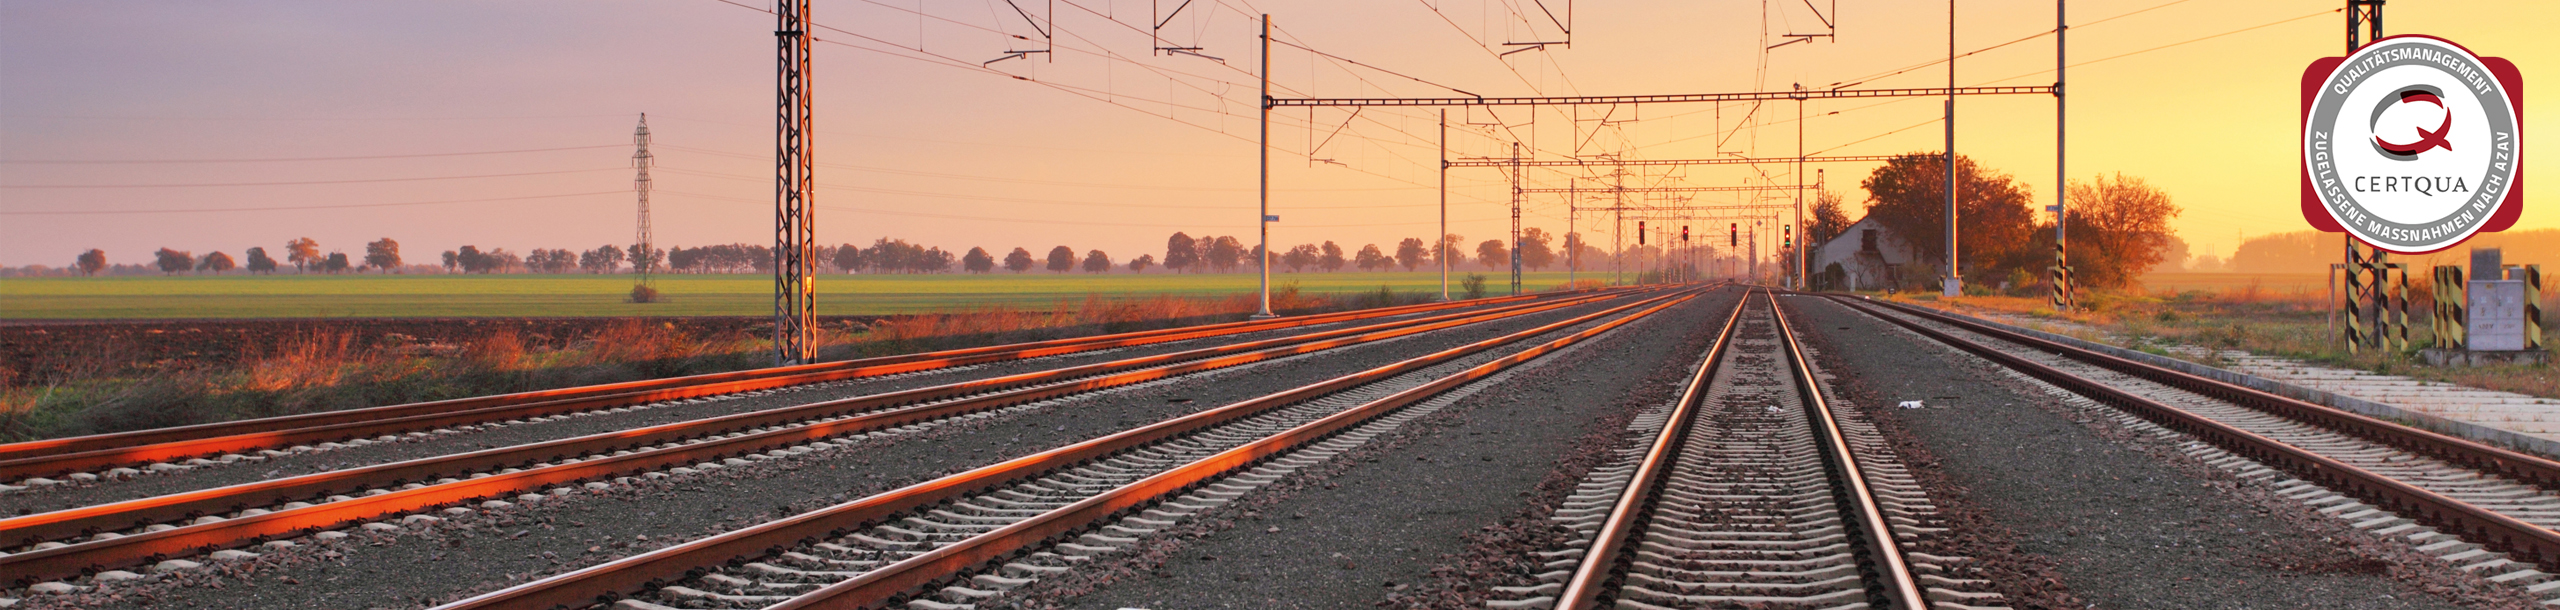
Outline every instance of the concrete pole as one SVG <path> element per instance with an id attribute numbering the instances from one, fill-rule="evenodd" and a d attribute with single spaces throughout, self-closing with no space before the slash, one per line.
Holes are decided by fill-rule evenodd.
<path id="1" fill-rule="evenodd" d="M 1257 319 L 1277 317 L 1270 308 L 1270 285 L 1268 225 L 1271 219 L 1269 212 L 1269 129 L 1271 109 L 1271 98 L 1269 93 L 1270 73 L 1270 19 L 1266 13 L 1262 17 L 1261 115 L 1259 147 L 1260 165 L 1259 210 L 1258 222 L 1263 260 L 1257 261 L 1260 272 L 1260 309 L 1252 317 Z"/>
<path id="2" fill-rule="evenodd" d="M 1439 144 L 1440 148 L 1439 203 L 1439 223 L 1436 241 L 1444 244 L 1447 231 L 1447 176 L 1449 167 L 1447 156 L 1447 133 L 1446 108 L 1441 108 L 1440 113 Z M 1449 268 L 1444 245 L 1439 256 L 1440 269 L 1441 301 L 1451 301 L 1449 286 Z"/>
<path id="3" fill-rule="evenodd" d="M 1794 174 L 1796 178 L 1794 232 L 1802 240 L 1806 240 L 1804 220 L 1804 192 L 1805 184 L 1801 177 L 1805 162 L 1804 141 L 1804 100 L 1800 98 L 1797 101 L 1798 118 L 1797 122 L 1798 130 L 1797 136 L 1798 156 Z M 1789 288 L 1801 290 L 1805 288 L 1805 244 L 1799 243 L 1792 248 L 1796 271 L 1790 279 Z M 1802 85 L 1798 84 L 1799 91 Z"/>
<path id="4" fill-rule="evenodd" d="M 2067 68 L 2064 42 L 2068 27 L 2064 15 L 2066 0 L 2057 0 L 2057 67 L 2054 91 L 2056 102 L 2057 189 L 2053 208 L 2056 225 L 2055 235 L 2058 248 L 2067 253 L 2067 174 L 2065 163 L 2067 157 L 2064 88 L 2064 72 Z"/>
<path id="5" fill-rule="evenodd" d="M 1521 257 L 1519 251 L 1522 226 L 1523 180 L 1521 164 L 1520 144 L 1514 141 L 1512 155 L 1512 179 L 1510 253 L 1510 273 L 1511 295 L 1516 296 L 1522 293 Z"/>
<path id="6" fill-rule="evenodd" d="M 1945 183 L 1947 228 L 1946 241 L 1948 271 L 1941 296 L 1952 297 L 1961 296 L 1962 285 L 1960 259 L 1958 192 L 1959 192 L 1957 155 L 1955 149 L 1955 25 L 1955 0 L 1949 0 L 1948 59 L 1948 96 L 1945 102 L 1945 146 L 1947 178 Z"/>

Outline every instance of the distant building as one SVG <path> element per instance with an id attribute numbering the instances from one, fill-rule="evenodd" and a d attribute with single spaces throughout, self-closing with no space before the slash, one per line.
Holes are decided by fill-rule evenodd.
<path id="1" fill-rule="evenodd" d="M 1933 273 L 1923 265 L 1912 265 L 1919 257 L 1909 244 L 1869 216 L 1853 223 L 1839 235 L 1817 246 L 1810 254 L 1813 276 L 1818 289 L 1879 290 L 1906 285 L 1916 279 L 1901 276 L 1905 273 Z"/>

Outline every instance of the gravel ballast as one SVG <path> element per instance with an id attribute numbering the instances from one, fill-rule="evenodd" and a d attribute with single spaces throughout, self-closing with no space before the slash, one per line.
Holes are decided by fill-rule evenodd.
<path id="1" fill-rule="evenodd" d="M 1622 430 L 1627 413 L 1664 399 L 1719 325 L 1740 291 L 1725 289 L 1663 312 L 1519 373 L 1319 466 L 1300 472 L 1170 538 L 1151 540 L 1138 552 L 1123 554 L 1007 598 L 1003 606 L 1097 608 L 1343 608 L 1405 605 L 1464 554 L 1477 534 L 1502 525 L 1536 495 L 1560 462 L 1574 461 L 1579 437 Z"/>
<path id="2" fill-rule="evenodd" d="M 914 434 L 870 440 L 800 456 L 596 491 L 579 489 L 560 499 L 453 518 L 422 533 L 361 544 L 332 543 L 341 557 L 296 563 L 224 581 L 226 588 L 145 586 L 131 592 L 157 596 L 161 604 L 179 602 L 214 607 L 269 608 L 385 608 L 414 607 L 520 582 L 526 577 L 560 572 L 1042 450 L 1512 332 L 1626 302 L 1622 300 L 1443 331 L 1052 402 L 995 417 L 945 423 Z"/>
<path id="3" fill-rule="evenodd" d="M 2047 394 L 2004 374 L 1989 362 L 1939 346 L 1826 300 L 1790 299 L 1808 333 L 1817 337 L 1830 372 L 1852 380 L 1853 399 L 1926 448 L 1936 461 L 1914 463 L 1934 497 L 1952 499 L 2000 526 L 1981 545 L 2012 548 L 2059 575 L 2053 586 L 2102 608 L 2475 608 L 2470 599 L 2447 599 L 2440 584 L 2398 574 L 2333 528 L 2324 528 L 2292 509 L 2236 494 L 2229 477 L 2173 461 L 2176 453 L 2152 441 L 2068 412 Z M 1921 408 L 1899 408 L 1903 401 L 1920 401 Z"/>

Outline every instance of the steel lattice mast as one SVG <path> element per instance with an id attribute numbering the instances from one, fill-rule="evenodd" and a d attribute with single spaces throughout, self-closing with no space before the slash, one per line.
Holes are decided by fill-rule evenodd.
<path id="1" fill-rule="evenodd" d="M 633 157 L 633 164 L 637 171 L 634 184 L 637 197 L 637 218 L 634 248 L 630 253 L 639 285 L 647 285 L 651 278 L 652 260 L 655 256 L 650 207 L 650 194 L 653 183 L 648 169 L 654 164 L 654 155 L 648 151 L 651 137 L 643 112 L 634 136 L 636 151 Z"/>
<path id="2" fill-rule="evenodd" d="M 810 362 L 814 357 L 813 333 L 814 325 L 814 164 L 812 156 L 811 40 L 807 32 L 811 0 L 783 0 L 777 5 L 778 79 L 777 118 L 777 188 L 774 262 L 775 284 L 775 345 L 777 362 L 786 365 Z"/>

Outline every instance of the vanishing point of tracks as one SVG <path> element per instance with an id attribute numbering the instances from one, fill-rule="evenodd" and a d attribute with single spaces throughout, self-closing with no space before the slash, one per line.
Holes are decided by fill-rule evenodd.
<path id="1" fill-rule="evenodd" d="M 1650 437 L 1621 451 L 1622 461 L 1597 469 L 1552 519 L 1578 533 L 1574 547 L 1538 552 L 1553 570 L 1539 575 L 1540 585 L 1497 588 L 1494 608 L 1682 608 L 1691 607 L 1874 608 L 1997 607 L 1998 595 L 1982 592 L 1989 583 L 1957 576 L 1966 558 L 1933 556 L 1906 549 L 1912 542 L 1935 533 L 1934 508 L 1874 429 L 1854 411 L 1829 402 L 1775 301 L 1763 294 L 1744 298 L 1676 401 L 1630 426 Z"/>

